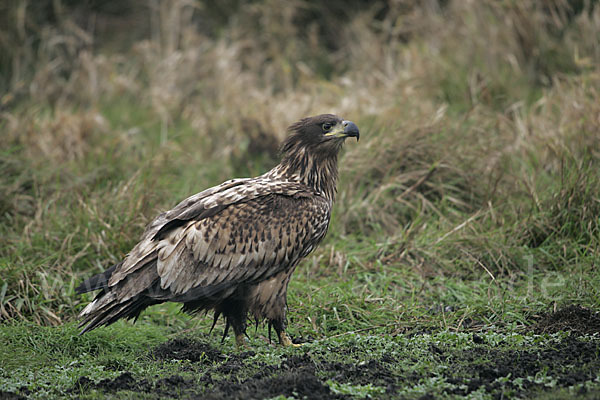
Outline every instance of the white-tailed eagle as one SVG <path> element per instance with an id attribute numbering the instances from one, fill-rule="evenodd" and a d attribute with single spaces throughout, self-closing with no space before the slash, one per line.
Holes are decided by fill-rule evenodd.
<path id="1" fill-rule="evenodd" d="M 265 320 L 276 330 L 281 345 L 293 344 L 286 332 L 286 293 L 289 280 L 298 262 L 314 250 L 327 232 L 336 191 L 338 153 L 347 137 L 359 137 L 359 130 L 355 124 L 330 114 L 301 119 L 288 128 L 288 136 L 281 146 L 282 160 L 278 165 L 263 175 L 253 178 L 233 179 L 189 197 L 172 209 L 157 216 L 147 227 L 140 241 L 120 263 L 85 281 L 76 289 L 78 293 L 100 290 L 94 300 L 81 311 L 83 333 L 99 326 L 111 324 L 121 318 L 135 318 L 148 306 L 168 301 L 183 303 L 183 311 L 214 311 L 216 321 L 221 314 L 226 319 L 225 338 L 229 327 L 233 328 L 238 346 L 243 344 L 248 313 L 257 321 Z"/>

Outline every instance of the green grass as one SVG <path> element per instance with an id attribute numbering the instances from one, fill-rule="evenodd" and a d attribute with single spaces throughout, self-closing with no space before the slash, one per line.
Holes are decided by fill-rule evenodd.
<path id="1" fill-rule="evenodd" d="M 81 397 L 153 398 L 161 394 L 127 391 L 118 394 L 84 385 L 79 393 L 71 389 L 85 376 L 97 384 L 127 372 L 156 390 L 173 374 L 220 391 L 223 378 L 238 383 L 303 355 L 314 363 L 314 375 L 334 393 L 359 397 L 472 397 L 592 397 L 599 392 L 597 374 L 569 384 L 559 362 L 537 367 L 535 376 L 497 376 L 487 388 L 467 379 L 495 360 L 506 360 L 512 354 L 548 354 L 552 347 L 572 344 L 569 334 L 535 334 L 539 315 L 573 304 L 600 310 L 600 167 L 600 62 L 598 45 L 600 5 L 564 0 L 545 8 L 538 1 L 489 1 L 467 4 L 461 1 L 435 2 L 437 7 L 407 2 L 401 7 L 354 7 L 307 3 L 275 7 L 266 0 L 235 6 L 228 11 L 176 1 L 151 8 L 135 3 L 117 13 L 101 7 L 80 11 L 99 19 L 91 48 L 64 11 L 54 23 L 28 7 L 4 6 L 5 16 L 22 15 L 0 26 L 0 87 L 7 88 L 0 105 L 0 390 L 38 398 Z M 332 111 L 356 122 L 361 131 L 360 143 L 347 143 L 340 159 L 340 180 L 330 230 L 323 244 L 297 267 L 289 289 L 289 332 L 310 342 L 298 350 L 267 345 L 267 328 L 248 329 L 253 356 L 240 356 L 230 338 L 220 345 L 220 325 L 209 335 L 210 317 L 188 317 L 172 304 L 156 306 L 144 312 L 135 326 L 126 321 L 77 337 L 76 315 L 93 296 L 75 296 L 74 287 L 83 279 L 118 262 L 137 241 L 147 222 L 185 197 L 230 178 L 261 174 L 277 162 L 276 150 L 288 125 L 303 116 Z M 196 362 L 155 360 L 151 350 L 169 339 L 188 336 L 226 354 L 226 360 Z M 334 362 L 351 371 L 372 360 L 379 360 L 396 384 L 391 393 L 383 382 L 367 374 L 355 379 L 332 374 Z M 577 359 L 583 375 L 596 361 Z M 182 385 L 182 396 L 199 393 Z M 198 20 L 218 23 L 198 29 Z M 235 361 L 242 366 L 227 373 Z"/>
<path id="2" fill-rule="evenodd" d="M 386 393 L 386 388 L 380 378 L 373 378 L 371 383 L 344 382 L 334 370 L 327 369 L 326 365 L 337 365 L 352 371 L 363 371 L 362 366 L 378 360 L 388 369 L 388 378 L 406 378 L 405 386 L 394 395 L 415 398 L 423 395 L 444 396 L 466 390 L 461 382 L 477 375 L 474 369 L 494 365 L 495 357 L 513 357 L 520 354 L 524 362 L 531 362 L 527 355 L 554 353 L 557 344 L 569 336 L 564 334 L 542 335 L 514 332 L 509 329 L 500 333 L 492 331 L 478 334 L 477 339 L 470 333 L 462 332 L 441 331 L 416 335 L 399 335 L 359 333 L 332 337 L 307 344 L 298 349 L 273 347 L 260 340 L 250 339 L 255 353 L 241 358 L 241 364 L 235 373 L 238 380 L 243 381 L 271 367 L 280 368 L 295 357 L 308 357 L 317 366 L 316 375 L 336 393 L 348 394 L 358 398 L 367 396 L 378 397 Z M 138 327 L 119 325 L 84 336 L 77 336 L 75 327 L 71 324 L 56 328 L 37 328 L 23 324 L 4 328 L 4 332 L 12 337 L 10 341 L 3 341 L 3 352 L 13 354 L 28 346 L 30 351 L 21 362 L 5 364 L 0 368 L 0 390 L 28 392 L 34 398 L 64 397 L 93 398 L 104 397 L 103 392 L 91 387 L 79 387 L 80 377 L 84 376 L 97 383 L 104 379 L 114 379 L 126 372 L 138 380 L 143 380 L 156 388 L 160 381 L 176 374 L 186 380 L 200 382 L 209 375 L 213 380 L 230 379 L 229 374 L 219 367 L 227 364 L 231 358 L 215 361 L 204 359 L 194 362 L 182 360 L 157 360 L 148 349 L 167 339 L 169 330 L 142 322 Z M 559 387 L 560 374 L 582 365 L 553 364 L 534 375 L 522 376 L 520 371 L 513 370 L 513 381 L 508 371 L 500 371 L 494 382 L 496 389 L 508 396 L 524 387 L 532 387 L 554 394 L 553 387 Z M 236 357 L 232 343 L 219 344 L 215 337 L 206 337 L 199 332 L 193 332 L 189 337 L 218 347 Z M 591 380 L 555 392 L 559 398 L 561 393 L 576 393 L 583 387 L 597 393 L 600 388 L 597 381 Z M 131 392 L 125 389 L 118 391 L 119 397 L 154 398 L 148 393 Z M 484 389 L 470 391 L 468 398 L 488 398 Z M 599 344 L 596 336 L 582 339 L 584 343 Z M 180 395 L 191 394 L 183 389 Z"/>
<path id="3" fill-rule="evenodd" d="M 580 269 L 564 276 L 535 271 L 509 280 L 493 280 L 484 272 L 469 279 L 439 276 L 427 279 L 406 268 L 361 265 L 351 250 L 348 255 L 350 261 L 338 270 L 326 270 L 317 262 L 301 264 L 290 286 L 290 334 L 311 341 L 299 349 L 286 349 L 267 343 L 266 327 L 249 328 L 249 346 L 256 353 L 244 360 L 234 377 L 241 382 L 258 374 L 270 365 L 279 367 L 287 358 L 306 354 L 318 367 L 315 374 L 336 393 L 347 394 L 360 398 L 384 396 L 387 387 L 381 383 L 361 384 L 341 378 L 324 366 L 334 364 L 361 366 L 373 360 L 384 360 L 392 378 L 402 380 L 412 377 L 393 395 L 414 398 L 424 395 L 445 396 L 463 387 L 462 380 L 472 378 L 477 365 L 493 364 L 496 356 L 514 352 L 546 351 L 567 338 L 569 334 L 543 335 L 530 332 L 536 314 L 554 304 L 576 303 L 597 308 L 599 279 L 595 271 Z M 57 327 L 43 327 L 23 322 L 9 323 L 2 328 L 0 339 L 0 358 L 3 362 L 0 372 L 0 391 L 30 393 L 33 398 L 76 397 L 79 392 L 73 391 L 82 376 L 97 382 L 130 373 L 136 380 L 144 380 L 160 388 L 159 381 L 175 375 L 191 381 L 210 375 L 213 379 L 232 379 L 231 375 L 219 371 L 219 366 L 228 361 L 157 361 L 152 355 L 152 349 L 171 338 L 190 337 L 232 356 L 238 354 L 231 337 L 221 344 L 222 323 L 209 335 L 210 318 L 191 318 L 178 312 L 175 305 L 162 305 L 145 312 L 137 323 L 122 322 L 79 336 L 74 322 Z M 520 376 L 518 381 L 553 393 L 565 371 L 557 369 L 559 364 L 548 363 L 549 371 L 533 376 Z M 600 390 L 594 379 L 573 385 L 566 393 L 575 393 L 584 385 L 588 390 Z M 101 398 L 106 394 L 101 390 L 83 387 L 83 398 Z M 119 397 L 154 398 L 151 393 L 125 391 L 119 391 Z M 480 358 L 464 358 L 475 346 L 481 353 Z M 480 338 L 476 345 L 473 341 L 473 333 Z M 431 351 L 432 345 L 439 349 L 440 354 Z M 509 396 L 514 387 L 510 386 L 505 393 Z M 469 397 L 476 398 L 478 392 L 470 392 Z M 482 399 L 490 394 L 482 389 Z M 599 344 L 595 336 L 587 339 Z M 315 264 L 320 272 L 315 274 Z M 515 383 L 507 376 L 507 382 Z"/>

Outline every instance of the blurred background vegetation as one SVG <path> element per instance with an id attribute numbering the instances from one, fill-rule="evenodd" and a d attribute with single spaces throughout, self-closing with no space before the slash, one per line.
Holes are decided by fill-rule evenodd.
<path id="1" fill-rule="evenodd" d="M 596 0 L 466 0 L 314 1 L 86 0 L 5 0 L 0 5 L 0 318 L 55 325 L 74 318 L 82 303 L 72 292 L 81 277 L 104 270 L 123 257 L 136 241 L 150 218 L 187 196 L 229 178 L 260 174 L 277 163 L 277 148 L 287 126 L 303 116 L 332 112 L 356 121 L 361 130 L 361 142 L 348 144 L 340 162 L 342 178 L 331 229 L 324 245 L 300 267 L 291 304 L 295 308 L 319 306 L 314 313 L 352 319 L 366 308 L 402 320 L 401 308 L 425 295 L 448 304 L 465 305 L 467 295 L 448 287 L 447 277 L 482 286 L 483 304 L 495 295 L 507 302 L 515 285 L 550 272 L 564 274 L 561 295 L 524 299 L 517 307 L 541 309 L 559 300 L 600 306 L 598 278 L 600 207 L 600 6 Z M 345 284 L 350 294 L 327 291 L 328 299 L 301 289 Z M 336 296 L 357 306 L 336 310 Z M 492 313 L 485 318 L 495 323 L 507 317 Z"/>

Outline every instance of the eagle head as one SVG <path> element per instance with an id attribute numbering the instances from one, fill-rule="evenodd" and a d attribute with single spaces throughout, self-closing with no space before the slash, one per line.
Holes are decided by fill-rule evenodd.
<path id="1" fill-rule="evenodd" d="M 359 129 L 353 122 L 344 120 L 336 115 L 328 114 L 324 114 L 316 116 L 305 118 L 291 125 L 288 129 L 288 136 L 281 146 L 282 159 L 280 164 L 268 174 L 281 175 L 302 182 L 311 187 L 331 201 L 335 199 L 337 176 L 337 155 L 347 137 L 355 137 L 359 140 Z"/>
<path id="2" fill-rule="evenodd" d="M 288 136 L 282 145 L 282 152 L 284 157 L 291 152 L 296 152 L 301 148 L 315 155 L 327 155 L 336 156 L 344 141 L 348 137 L 356 137 L 358 142 L 359 136 L 359 131 L 357 125 L 350 121 L 345 120 L 333 114 L 323 114 L 321 115 L 304 118 L 288 127 Z"/>

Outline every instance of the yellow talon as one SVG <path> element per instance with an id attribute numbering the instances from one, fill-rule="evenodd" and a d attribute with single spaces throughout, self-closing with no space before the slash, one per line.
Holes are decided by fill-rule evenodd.
<path id="1" fill-rule="evenodd" d="M 282 331 L 279 335 L 280 343 L 281 345 L 286 347 L 289 346 L 296 347 L 300 347 L 303 345 L 301 344 L 294 344 L 289 336 L 286 332 Z"/>
<path id="2" fill-rule="evenodd" d="M 243 334 L 239 334 L 235 336 L 236 341 L 236 345 L 238 350 L 243 349 L 247 349 L 248 347 L 247 343 L 246 342 L 245 335 Z"/>

